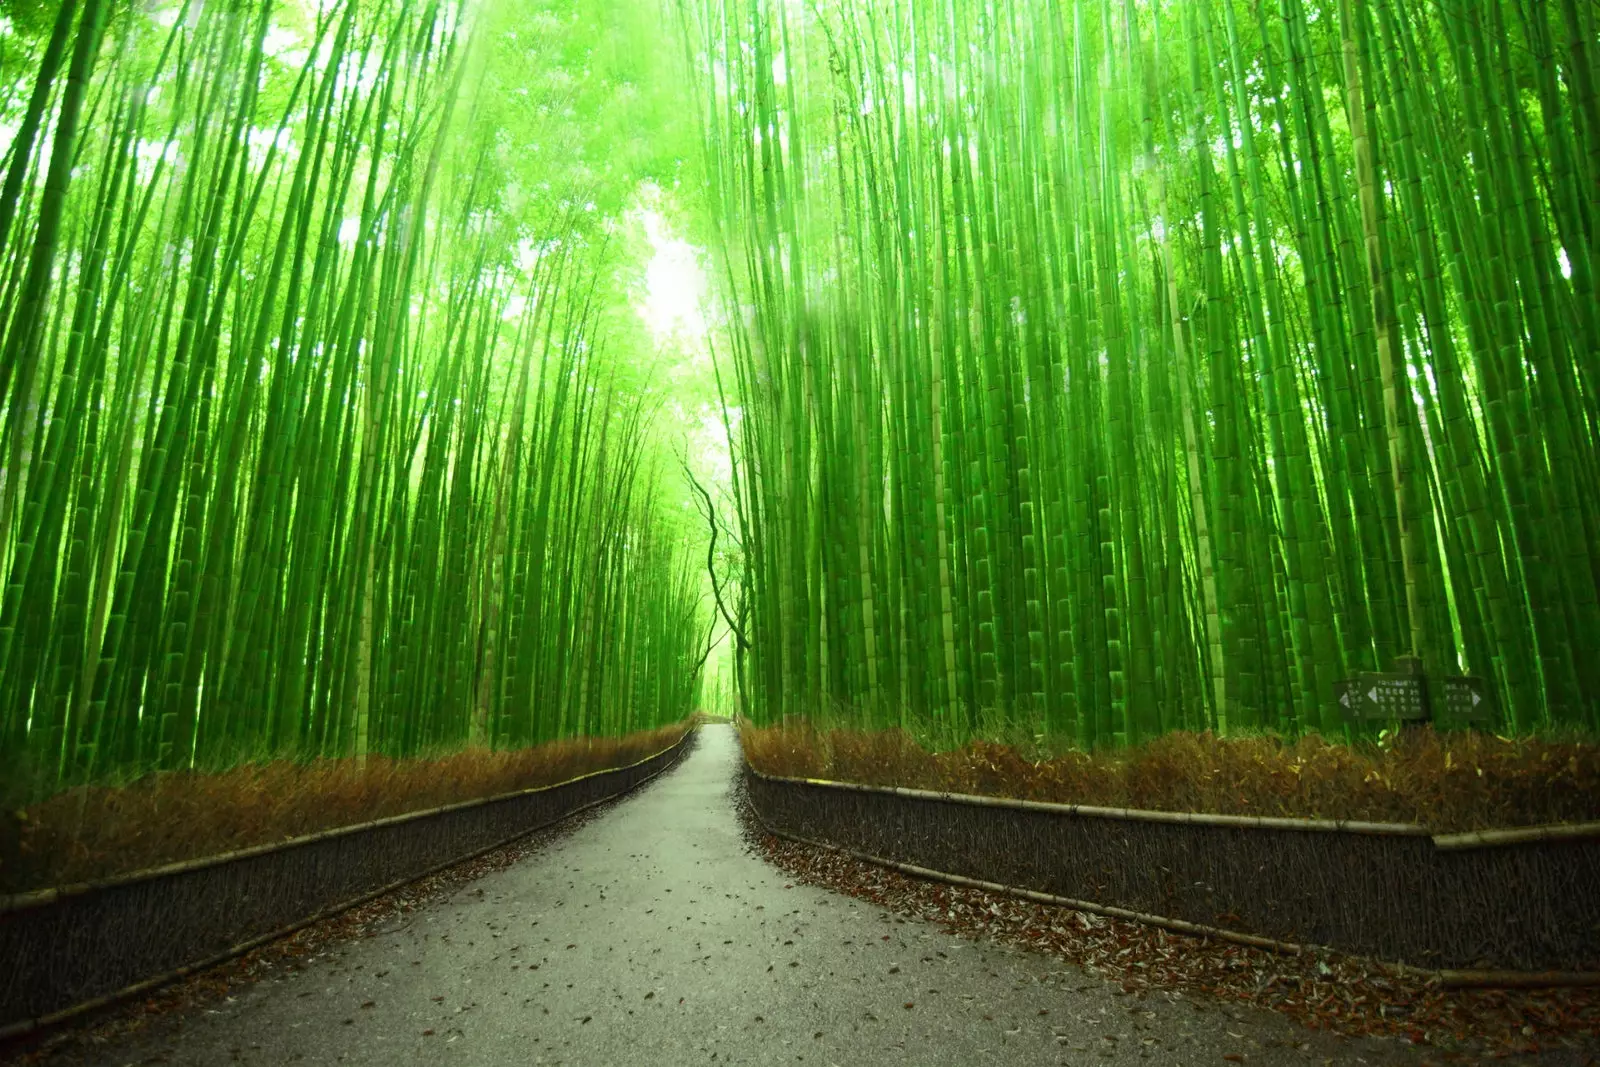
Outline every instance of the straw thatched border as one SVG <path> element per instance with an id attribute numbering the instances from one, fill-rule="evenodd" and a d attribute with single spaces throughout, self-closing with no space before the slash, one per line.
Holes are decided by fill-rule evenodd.
<path id="1" fill-rule="evenodd" d="M 696 733 L 691 729 L 673 745 L 632 765 L 587 774 L 565 782 L 377 820 L 95 882 L 84 882 L 0 899 L 0 1041 L 30 1033 L 211 966 L 442 869 L 479 856 L 630 791 L 674 766 L 690 749 Z"/>
<path id="2" fill-rule="evenodd" d="M 1600 966 L 1600 823 L 1441 835 L 1417 825 L 1174 813 L 1056 804 L 766 775 L 745 764 L 750 800 L 761 822 L 778 835 L 830 847 L 911 873 L 1281 950 L 1325 947 L 1426 970 L 1453 984 L 1591 984 Z"/>

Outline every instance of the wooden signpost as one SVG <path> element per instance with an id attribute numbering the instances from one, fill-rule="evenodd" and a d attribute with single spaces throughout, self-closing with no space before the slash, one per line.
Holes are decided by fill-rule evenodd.
<path id="1" fill-rule="evenodd" d="M 1416 660 L 1403 656 L 1395 665 L 1403 669 L 1391 672 L 1360 672 L 1349 678 L 1335 683 L 1335 697 L 1345 718 L 1352 722 L 1387 722 L 1416 723 L 1436 721 L 1443 725 L 1469 725 L 1481 728 L 1493 727 L 1496 716 L 1486 683 L 1481 677 L 1468 675 L 1425 676 Z"/>

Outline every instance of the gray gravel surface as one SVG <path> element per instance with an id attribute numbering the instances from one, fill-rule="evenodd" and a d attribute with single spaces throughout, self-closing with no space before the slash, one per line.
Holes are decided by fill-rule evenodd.
<path id="1" fill-rule="evenodd" d="M 731 727 L 709 726 L 686 762 L 546 850 L 313 959 L 302 970 L 281 972 L 211 1006 L 178 1015 L 118 1046 L 78 1052 L 84 1064 L 632 1065 L 722 1064 L 919 1065 L 1054 1064 L 1419 1064 L 1426 1052 L 1392 1041 L 1343 1039 L 1301 1029 L 1279 1015 L 1163 994 L 1135 997 L 1048 957 L 963 938 L 819 888 L 791 883 L 747 848 L 729 796 L 739 759 Z"/>

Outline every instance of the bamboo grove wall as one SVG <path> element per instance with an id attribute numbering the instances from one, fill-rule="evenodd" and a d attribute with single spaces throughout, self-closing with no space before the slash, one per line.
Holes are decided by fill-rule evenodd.
<path id="1" fill-rule="evenodd" d="M 221 857 L 91 885 L 0 898 L 0 950 L 9 965 L 0 977 L 0 1040 L 71 1012 L 78 1006 L 115 997 L 121 990 L 237 954 L 258 940 L 269 939 L 294 926 L 525 835 L 630 790 L 674 766 L 696 743 L 692 729 L 672 747 L 631 766 L 586 775 L 567 783 L 341 829 Z"/>
<path id="2" fill-rule="evenodd" d="M 708 72 L 700 97 L 733 335 L 724 362 L 745 572 L 748 712 L 757 722 L 832 708 L 869 725 L 904 724 L 961 735 L 990 712 L 1090 743 L 1129 741 L 1169 728 L 1343 729 L 1332 683 L 1414 653 L 1430 672 L 1485 676 L 1503 731 L 1595 724 L 1600 702 L 1600 509 L 1600 296 L 1595 279 L 1600 170 L 1595 6 L 1575 0 L 1452 0 L 1420 5 L 1377 0 L 836 0 L 804 7 L 772 0 L 686 2 L 688 48 Z"/>
<path id="3" fill-rule="evenodd" d="M 908 796 L 883 789 L 771 778 L 745 768 L 750 799 L 771 830 L 926 869 L 1280 942 L 1320 946 L 1425 968 L 1587 972 L 1600 971 L 1600 933 L 1590 904 L 1600 887 L 1600 829 L 1590 825 L 1584 838 L 1524 841 L 1495 847 L 1440 848 L 1424 828 L 1379 824 L 1346 828 L 1310 820 L 1233 820 L 1167 813 L 1078 813 L 1057 805 L 1020 805 L 984 798 Z"/>
<path id="4" fill-rule="evenodd" d="M 680 720 L 692 710 L 698 623 L 694 566 L 659 507 L 646 436 L 654 404 L 604 351 L 596 180 L 558 150 L 570 129 L 537 116 L 573 114 L 567 75 L 526 61 L 495 8 L 405 0 L 297 5 L 271 0 L 124 5 L 105 0 L 63 0 L 53 22 L 6 24 L 8 65 L 27 68 L 7 113 L 18 121 L 0 184 L 0 771 L 23 794 L 155 769 L 223 766 L 245 757 L 410 755 L 470 743 L 514 746 L 577 733 L 619 733 Z M 551 55 L 555 47 L 519 23 L 528 54 Z"/>

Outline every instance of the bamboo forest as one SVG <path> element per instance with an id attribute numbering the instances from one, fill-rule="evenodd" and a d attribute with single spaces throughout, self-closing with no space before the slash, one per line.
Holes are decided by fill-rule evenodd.
<path id="1" fill-rule="evenodd" d="M 1597 705 L 1597 297 L 1592 266 L 1600 176 L 1594 7 L 1567 2 L 1016 2 L 860 2 L 800 15 L 779 3 L 708 10 L 690 49 L 712 63 L 715 87 L 704 96 L 708 177 L 727 288 L 742 304 L 725 373 L 743 406 L 733 440 L 748 609 L 750 715 L 777 717 L 835 705 L 868 722 L 948 721 L 957 736 L 988 712 L 1032 716 L 1083 745 L 1132 742 L 1172 728 L 1343 732 L 1334 681 L 1411 656 L 1429 671 L 1483 676 L 1507 732 L 1595 725 Z"/>
<path id="2" fill-rule="evenodd" d="M 0 1060 L 49 1067 L 247 1064 L 971 1067 L 992 1064 L 1593 1064 L 1600 1045 L 1600 3 L 1595 0 L 0 0 Z"/>
<path id="3" fill-rule="evenodd" d="M 719 708 L 759 725 L 813 718 L 955 743 L 1016 723 L 1085 750 L 1185 731 L 1355 737 L 1344 680 L 1401 666 L 1428 678 L 1434 722 L 1514 736 L 1600 725 L 1600 107 L 1597 9 L 1578 0 L 631 0 L 8 0 L 0 64 L 6 149 L 0 199 L 0 755 L 41 790 L 159 770 L 220 769 L 248 760 L 395 757 L 629 733 Z M 1487 715 L 1454 723 L 1438 681 L 1477 678 Z M 675 274 L 678 326 L 663 333 L 646 321 L 661 270 Z"/>

